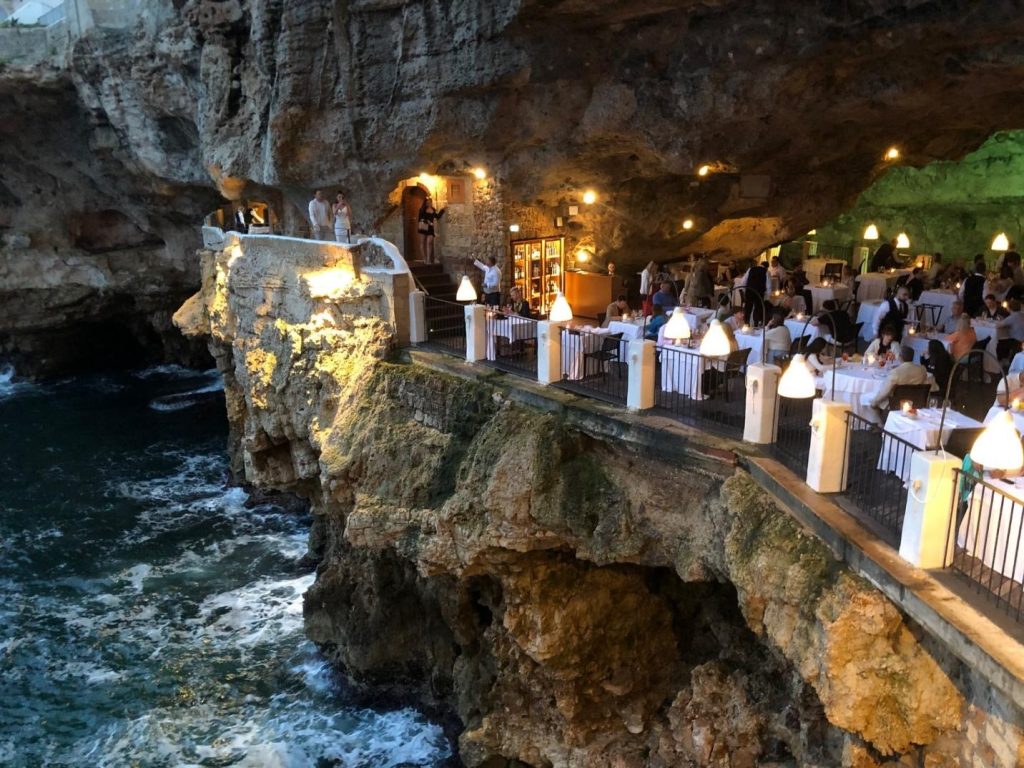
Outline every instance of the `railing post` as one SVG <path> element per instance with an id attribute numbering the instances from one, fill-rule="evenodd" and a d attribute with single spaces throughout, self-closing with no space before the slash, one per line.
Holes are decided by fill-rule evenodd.
<path id="1" fill-rule="evenodd" d="M 630 341 L 627 348 L 628 362 L 628 372 L 626 405 L 631 410 L 651 409 L 654 405 L 655 371 L 655 341 L 635 339 Z"/>
<path id="2" fill-rule="evenodd" d="M 954 536 L 950 535 L 956 486 L 954 470 L 960 467 L 962 461 L 943 452 L 933 451 L 916 451 L 912 457 L 907 500 L 899 552 L 900 556 L 920 568 L 942 568 L 950 563 Z"/>
<path id="3" fill-rule="evenodd" d="M 410 329 L 410 343 L 417 344 L 427 341 L 426 308 L 425 310 L 426 293 L 420 290 L 416 290 L 409 293 Z"/>
<path id="4" fill-rule="evenodd" d="M 851 409 L 851 404 L 820 398 L 813 401 L 812 407 L 811 430 L 806 482 L 812 489 L 820 493 L 833 493 L 843 491 L 848 458 L 846 442 L 847 434 L 847 422 L 846 415 Z"/>
<path id="5" fill-rule="evenodd" d="M 562 324 L 557 322 L 542 321 L 538 323 L 537 360 L 537 377 L 539 382 L 545 384 L 555 383 L 561 380 L 561 340 Z"/>
<path id="6" fill-rule="evenodd" d="M 781 375 L 781 368 L 772 364 L 754 363 L 747 366 L 746 377 L 746 402 L 743 433 L 743 441 L 756 444 L 775 443 L 777 430 L 778 382 Z"/>
<path id="7" fill-rule="evenodd" d="M 470 304 L 465 307 L 466 335 L 466 362 L 476 362 L 486 358 L 486 308 L 479 304 Z"/>

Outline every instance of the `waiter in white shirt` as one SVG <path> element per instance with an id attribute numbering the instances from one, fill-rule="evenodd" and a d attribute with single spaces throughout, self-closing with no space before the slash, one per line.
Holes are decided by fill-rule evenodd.
<path id="1" fill-rule="evenodd" d="M 484 272 L 483 285 L 483 297 L 485 305 L 496 307 L 500 305 L 501 270 L 496 266 L 496 257 L 490 256 L 485 264 L 478 260 L 474 260 L 474 265 Z"/>
<path id="2" fill-rule="evenodd" d="M 309 202 L 308 212 L 312 235 L 313 239 L 328 241 L 333 240 L 331 207 L 320 189 L 314 191 L 314 198 Z"/>

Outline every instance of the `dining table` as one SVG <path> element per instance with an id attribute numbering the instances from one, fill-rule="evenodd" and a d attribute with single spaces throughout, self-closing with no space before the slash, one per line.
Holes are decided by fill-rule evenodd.
<path id="1" fill-rule="evenodd" d="M 852 292 L 849 286 L 842 284 L 819 285 L 811 284 L 807 286 L 812 298 L 812 312 L 816 313 L 820 311 L 825 301 L 830 300 L 840 303 L 850 300 L 852 296 Z"/>
<path id="2" fill-rule="evenodd" d="M 934 289 L 921 292 L 916 304 L 928 304 L 940 307 L 939 314 L 936 321 L 938 325 L 942 325 L 951 318 L 953 303 L 958 300 L 958 295 L 956 291 L 945 289 Z M 932 318 L 929 314 L 924 317 L 924 321 L 927 325 L 932 323 Z"/>
<path id="3" fill-rule="evenodd" d="M 790 334 L 790 338 L 794 342 L 803 335 L 809 336 L 805 344 L 803 349 L 817 338 L 822 335 L 818 326 L 812 323 L 808 323 L 806 317 L 794 316 L 796 317 L 787 318 L 784 323 Z"/>
<path id="4" fill-rule="evenodd" d="M 714 310 L 698 307 L 689 306 L 687 307 L 678 307 L 668 314 L 671 316 L 675 312 L 682 311 L 690 327 L 691 333 L 696 335 L 702 331 L 704 326 L 712 319 L 715 314 Z M 658 334 L 657 343 L 662 344 L 666 343 L 664 336 L 666 324 L 659 328 Z"/>
<path id="5" fill-rule="evenodd" d="M 591 375 L 607 371 L 607 363 L 603 361 L 591 363 L 588 371 L 586 354 L 598 351 L 603 346 L 604 338 L 614 332 L 609 328 L 585 326 L 578 328 L 563 328 L 561 332 L 561 372 L 563 377 L 573 381 L 583 379 L 587 374 Z M 624 364 L 627 358 L 623 350 L 626 343 L 625 336 L 620 343 L 619 358 Z"/>
<path id="6" fill-rule="evenodd" d="M 1024 521 L 1024 478 L 998 479 L 986 472 L 984 476 L 985 484 L 975 483 L 967 501 L 967 507 L 957 530 L 957 546 L 970 556 L 991 570 L 1020 584 L 1024 584 L 1024 537 L 1021 532 Z"/>
<path id="7" fill-rule="evenodd" d="M 660 342 L 657 346 L 660 355 L 661 367 L 661 389 L 665 392 L 677 392 L 695 400 L 704 400 L 703 384 L 705 372 L 713 369 L 725 371 L 725 361 L 717 358 L 708 358 L 701 355 L 697 348 Z"/>
<path id="8" fill-rule="evenodd" d="M 945 334 L 932 332 L 908 332 L 904 333 L 900 344 L 913 350 L 914 352 L 914 361 L 920 363 L 922 356 L 927 356 L 929 344 L 932 340 L 939 340 L 948 352 L 951 347 L 951 343 L 945 339 Z"/>
<path id="9" fill-rule="evenodd" d="M 820 284 L 826 265 L 842 265 L 847 262 L 837 259 L 815 259 L 805 259 L 802 264 L 803 269 L 807 280 L 813 284 Z"/>
<path id="10" fill-rule="evenodd" d="M 912 445 L 919 450 L 931 450 L 940 445 L 939 428 L 942 422 L 941 444 L 945 445 L 953 431 L 959 429 L 974 429 L 983 427 L 982 423 L 964 414 L 948 409 L 943 419 L 942 408 L 919 408 L 914 415 L 906 413 L 899 409 L 890 410 L 885 421 L 883 438 L 877 468 L 881 470 L 899 475 L 906 484 L 910 478 L 912 452 L 889 435 Z"/>
<path id="11" fill-rule="evenodd" d="M 887 294 L 895 288 L 896 281 L 903 275 L 911 275 L 912 269 L 895 269 L 882 272 L 869 272 L 858 275 L 855 279 L 859 286 L 858 288 L 857 297 L 860 302 L 885 299 Z"/>
<path id="12" fill-rule="evenodd" d="M 861 333 L 861 338 L 870 341 L 874 339 L 874 323 L 876 315 L 885 303 L 883 300 L 864 300 L 858 295 L 860 302 L 856 322 L 862 324 Z"/>
<path id="13" fill-rule="evenodd" d="M 487 360 L 495 360 L 497 356 L 497 338 L 503 338 L 509 343 L 520 342 L 537 338 L 537 331 L 538 325 L 537 321 L 518 317 L 509 316 L 496 318 L 487 322 L 492 323 L 492 332 L 487 334 L 486 351 Z"/>
<path id="14" fill-rule="evenodd" d="M 864 366 L 862 362 L 839 362 L 836 367 L 833 387 L 833 370 L 826 370 L 819 380 L 820 387 L 827 397 L 831 396 L 834 400 L 849 403 L 853 412 L 858 416 L 873 423 L 879 423 L 878 415 L 871 404 L 881 390 L 888 375 L 896 365 L 890 364 L 885 367 L 876 365 Z M 928 382 L 934 381 L 929 374 Z"/>
<path id="15" fill-rule="evenodd" d="M 988 373 L 997 374 L 1001 372 L 1001 367 L 997 362 L 998 356 L 997 352 L 998 332 L 995 321 L 991 321 L 975 318 L 971 322 L 978 341 L 986 340 L 987 342 L 985 349 L 992 355 L 984 357 L 984 370 Z"/>

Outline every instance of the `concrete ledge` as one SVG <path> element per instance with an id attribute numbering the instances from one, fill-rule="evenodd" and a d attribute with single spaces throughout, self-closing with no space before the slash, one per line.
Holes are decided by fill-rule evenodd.
<path id="1" fill-rule="evenodd" d="M 814 492 L 788 468 L 773 459 L 749 455 L 740 463 L 758 483 L 777 499 L 781 507 L 830 547 L 838 557 L 880 590 L 929 633 L 947 646 L 952 653 L 1010 699 L 1018 707 L 1024 708 L 1024 653 L 1019 640 L 969 604 L 928 572 L 915 567 L 901 558 L 895 550 L 869 531 L 858 521 L 826 497 Z"/>

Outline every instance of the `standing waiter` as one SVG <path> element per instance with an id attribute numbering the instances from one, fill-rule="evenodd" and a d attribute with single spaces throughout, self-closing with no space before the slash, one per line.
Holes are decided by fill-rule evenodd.
<path id="1" fill-rule="evenodd" d="M 478 260 L 474 260 L 473 264 L 484 272 L 483 285 L 483 297 L 485 305 L 496 307 L 500 305 L 500 297 L 501 271 L 496 265 L 496 261 L 495 257 L 491 256 L 487 258 L 487 265 Z"/>

